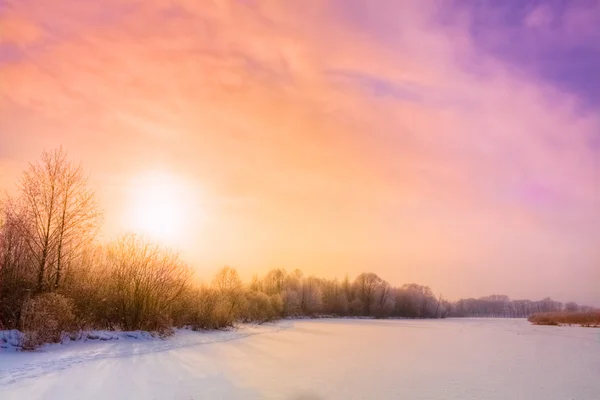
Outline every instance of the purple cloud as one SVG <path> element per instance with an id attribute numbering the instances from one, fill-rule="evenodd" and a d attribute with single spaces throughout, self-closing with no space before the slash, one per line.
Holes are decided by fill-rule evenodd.
<path id="1" fill-rule="evenodd" d="M 515 68 L 545 80 L 550 84 L 564 91 L 577 95 L 583 103 L 590 107 L 600 106 L 600 63 L 600 2 L 596 0 L 572 1 L 514 1 L 492 2 L 487 1 L 459 2 L 461 9 L 468 14 L 471 35 L 479 50 L 511 65 Z"/>

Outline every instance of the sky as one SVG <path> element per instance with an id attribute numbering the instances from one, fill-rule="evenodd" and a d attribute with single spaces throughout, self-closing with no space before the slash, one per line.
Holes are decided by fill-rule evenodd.
<path id="1" fill-rule="evenodd" d="M 144 197 L 157 201 L 170 194 L 167 206 L 186 214 L 173 243 L 203 276 L 223 265 L 235 266 L 245 277 L 277 266 L 325 276 L 354 276 L 363 271 L 374 271 L 393 284 L 419 282 L 450 299 L 502 293 L 514 298 L 555 298 L 600 306 L 600 1 L 378 0 L 285 1 L 263 0 L 0 0 L 0 188 L 12 193 L 22 170 L 43 151 L 63 145 L 72 160 L 82 163 L 104 211 L 103 241 L 131 230 L 130 217 L 148 205 Z M 147 197 L 137 183 L 147 178 L 152 182 Z"/>

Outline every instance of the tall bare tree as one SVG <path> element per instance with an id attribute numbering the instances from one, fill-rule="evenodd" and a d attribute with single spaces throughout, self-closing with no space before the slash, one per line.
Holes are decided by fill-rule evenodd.
<path id="1" fill-rule="evenodd" d="M 69 260 L 85 245 L 92 241 L 97 231 L 100 213 L 93 192 L 87 188 L 87 180 L 80 165 L 74 166 L 68 162 L 60 177 L 61 200 L 59 211 L 57 228 L 58 234 L 57 245 L 56 272 L 54 282 L 55 289 L 60 285 L 64 267 L 64 262 Z"/>
<path id="2" fill-rule="evenodd" d="M 217 291 L 223 304 L 224 309 L 223 310 L 225 321 L 232 321 L 241 308 L 243 300 L 243 284 L 236 270 L 233 268 L 227 266 L 220 269 L 213 281 L 213 286 Z"/>
<path id="3" fill-rule="evenodd" d="M 59 286 L 63 275 L 64 263 L 84 242 L 93 238 L 98 225 L 99 213 L 93 192 L 87 188 L 87 180 L 79 165 L 74 165 L 69 162 L 65 151 L 61 148 L 50 152 L 44 151 L 39 162 L 30 164 L 21 179 L 20 188 L 24 206 L 29 223 L 28 244 L 37 265 L 37 291 L 53 290 Z"/>
<path id="4" fill-rule="evenodd" d="M 371 310 L 373 303 L 375 299 L 375 295 L 378 290 L 383 283 L 383 280 L 379 276 L 374 273 L 362 273 L 355 279 L 354 284 L 356 293 L 358 297 L 362 302 L 364 315 L 371 315 Z"/>

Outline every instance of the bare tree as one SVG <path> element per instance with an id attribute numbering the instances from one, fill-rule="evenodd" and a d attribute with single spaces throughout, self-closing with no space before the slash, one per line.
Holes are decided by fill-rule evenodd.
<path id="1" fill-rule="evenodd" d="M 279 294 L 283 291 L 284 283 L 286 277 L 286 273 L 284 269 L 278 269 L 274 269 L 268 272 L 264 279 L 264 288 L 265 292 L 269 295 L 275 294 Z"/>
<path id="2" fill-rule="evenodd" d="M 0 326 L 4 323 L 7 328 L 16 328 L 20 319 L 21 307 L 31 291 L 35 273 L 30 253 L 27 246 L 27 221 L 20 207 L 13 199 L 7 197 L 0 205 Z"/>
<path id="3" fill-rule="evenodd" d="M 383 318 L 389 315 L 392 311 L 395 305 L 394 300 L 391 295 L 392 289 L 388 282 L 382 280 L 376 292 L 377 297 L 375 313 L 375 316 L 379 318 Z"/>
<path id="4" fill-rule="evenodd" d="M 322 298 L 321 283 L 318 278 L 311 276 L 303 279 L 301 288 L 299 293 L 300 309 L 305 315 L 311 315 L 320 312 L 322 307 Z"/>
<path id="5" fill-rule="evenodd" d="M 99 214 L 93 192 L 87 188 L 87 181 L 80 166 L 74 166 L 68 161 L 66 152 L 61 148 L 50 152 L 43 152 L 40 162 L 30 165 L 23 175 L 20 184 L 20 189 L 30 228 L 28 245 L 38 267 L 37 280 L 37 292 L 45 291 L 47 282 L 49 291 L 59 286 L 63 272 L 64 260 L 70 258 L 83 243 L 92 239 L 97 229 Z"/>
<path id="6" fill-rule="evenodd" d="M 169 312 L 174 302 L 182 295 L 191 276 L 189 268 L 180 261 L 177 254 L 153 244 L 144 241 L 133 235 L 127 235 L 108 246 L 107 257 L 108 268 L 109 292 L 114 302 L 112 308 L 117 311 L 117 315 L 107 317 L 127 329 L 146 329 L 157 330 L 162 329 L 169 325 Z"/>
<path id="7" fill-rule="evenodd" d="M 324 279 L 321 284 L 322 288 L 322 295 L 323 311 L 328 314 L 339 315 L 346 315 L 348 312 L 348 300 L 345 292 L 342 288 L 338 280 L 339 279 L 328 280 Z"/>
<path id="8" fill-rule="evenodd" d="M 217 291 L 220 297 L 222 306 L 222 313 L 223 320 L 227 325 L 233 322 L 237 317 L 244 301 L 243 284 L 236 270 L 233 268 L 225 266 L 219 271 L 213 281 L 213 286 Z"/>
<path id="9" fill-rule="evenodd" d="M 61 201 L 59 211 L 56 268 L 54 287 L 58 288 L 61 282 L 64 260 L 68 261 L 82 246 L 91 242 L 96 234 L 100 215 L 95 198 L 94 193 L 87 188 L 87 180 L 83 173 L 80 165 L 76 166 L 67 163 L 60 177 Z"/>
<path id="10" fill-rule="evenodd" d="M 362 303 L 363 307 L 363 313 L 367 316 L 371 315 L 371 309 L 375 300 L 375 295 L 384 281 L 379 276 L 374 273 L 362 273 L 355 279 L 354 283 L 356 294 Z"/>
<path id="11" fill-rule="evenodd" d="M 573 302 L 567 302 L 565 305 L 565 311 L 570 312 L 575 312 L 579 311 L 579 306 L 577 303 Z"/>

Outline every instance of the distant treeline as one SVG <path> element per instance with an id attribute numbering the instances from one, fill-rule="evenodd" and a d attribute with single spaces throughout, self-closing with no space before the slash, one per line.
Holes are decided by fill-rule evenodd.
<path id="1" fill-rule="evenodd" d="M 468 299 L 462 299 L 452 304 L 448 316 L 455 317 L 496 317 L 519 318 L 526 318 L 533 314 L 555 312 L 586 312 L 593 311 L 594 307 L 579 305 L 574 302 L 563 303 L 547 298 L 538 301 L 524 300 L 511 300 L 508 296 L 502 295 L 493 295 L 476 299 L 472 298 Z"/>
<path id="2" fill-rule="evenodd" d="M 99 244 L 95 238 L 102 219 L 93 192 L 89 190 L 82 167 L 70 164 L 63 149 L 43 153 L 40 161 L 29 166 L 19 182 L 19 194 L 13 198 L 5 197 L 0 203 L 0 329 L 18 329 L 24 332 L 23 348 L 33 348 L 42 343 L 57 341 L 66 333 L 87 329 L 145 330 L 168 334 L 172 327 L 189 326 L 195 329 L 217 329 L 231 326 L 235 321 L 263 322 L 285 317 L 318 315 L 421 318 L 468 317 L 524 317 L 539 311 L 584 310 L 573 303 L 562 305 L 549 299 L 536 302 L 526 301 L 511 301 L 505 296 L 463 300 L 451 303 L 434 294 L 429 287 L 415 284 L 394 287 L 374 273 L 363 273 L 352 279 L 326 279 L 305 275 L 299 270 L 288 272 L 277 268 L 244 284 L 235 269 L 227 267 L 221 269 L 211 282 L 203 283 L 194 279 L 190 268 L 173 252 L 133 235 L 127 235 L 106 244 Z"/>

